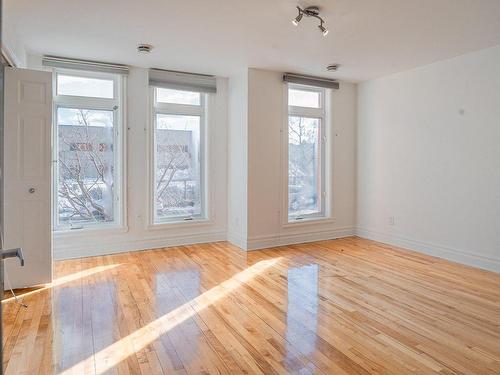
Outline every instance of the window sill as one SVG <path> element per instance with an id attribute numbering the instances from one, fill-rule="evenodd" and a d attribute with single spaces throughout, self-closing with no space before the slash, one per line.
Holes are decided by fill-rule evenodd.
<path id="1" fill-rule="evenodd" d="M 288 221 L 282 224 L 283 229 L 284 228 L 291 228 L 301 226 L 313 225 L 322 224 L 332 224 L 335 222 L 335 218 L 331 217 L 309 217 L 311 218 L 306 218 L 299 220 L 292 221 Z"/>
<path id="2" fill-rule="evenodd" d="M 208 226 L 214 224 L 213 220 L 204 218 L 188 220 L 176 220 L 163 222 L 152 224 L 147 225 L 145 229 L 154 231 L 157 230 L 162 230 L 176 228 L 186 228 L 202 226 Z"/>
<path id="3" fill-rule="evenodd" d="M 125 233 L 129 230 L 128 226 L 120 225 L 106 225 L 101 227 L 94 226 L 88 227 L 84 227 L 80 229 L 65 229 L 67 228 L 57 229 L 53 230 L 53 236 L 57 238 L 62 238 L 75 236 L 82 235 L 88 236 L 94 234 L 96 235 L 101 234 L 116 234 Z"/>

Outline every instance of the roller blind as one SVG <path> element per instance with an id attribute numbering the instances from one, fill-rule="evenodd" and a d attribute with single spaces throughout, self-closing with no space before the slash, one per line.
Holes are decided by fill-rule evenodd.
<path id="1" fill-rule="evenodd" d="M 70 69 L 110 73 L 117 74 L 126 75 L 130 72 L 128 66 L 119 64 L 114 64 L 94 61 L 65 58 L 53 56 L 44 56 L 42 60 L 42 65 L 44 66 L 58 68 Z"/>
<path id="2" fill-rule="evenodd" d="M 339 82 L 335 80 L 331 79 L 302 75 L 295 74 L 291 73 L 284 73 L 283 77 L 283 81 L 289 83 L 301 84 L 304 85 L 320 87 L 334 89 L 339 89 Z"/>
<path id="3" fill-rule="evenodd" d="M 214 76 L 199 74 L 180 72 L 156 69 L 149 69 L 149 82 L 150 86 L 175 89 L 181 90 L 202 92 L 209 93 L 214 93 L 217 91 L 216 84 L 216 79 Z"/>

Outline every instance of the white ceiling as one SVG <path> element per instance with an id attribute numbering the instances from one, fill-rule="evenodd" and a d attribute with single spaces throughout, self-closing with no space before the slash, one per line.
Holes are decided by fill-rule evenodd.
<path id="1" fill-rule="evenodd" d="M 255 67 L 320 75 L 354 81 L 362 81 L 500 44 L 500 0 L 327 0 L 307 1 L 281 0 L 23 0 L 4 0 L 4 22 L 25 44 L 27 52 L 97 60 L 141 66 L 180 70 L 228 76 L 245 67 Z M 304 18 L 298 27 L 291 25 L 291 19 L 296 17 L 296 4 L 320 6 L 330 34 L 325 38 L 319 32 L 316 20 Z M 156 47 L 149 56 L 139 55 L 136 51 L 136 44 L 147 41 Z M 325 66 L 334 62 L 343 65 L 337 73 L 326 73 Z"/>

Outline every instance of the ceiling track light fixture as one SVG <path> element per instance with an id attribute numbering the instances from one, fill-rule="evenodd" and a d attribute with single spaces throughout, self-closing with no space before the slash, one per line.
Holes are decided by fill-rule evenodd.
<path id="1" fill-rule="evenodd" d="M 298 15 L 292 21 L 293 25 L 298 26 L 299 23 L 302 19 L 304 15 L 307 17 L 313 17 L 319 20 L 320 24 L 318 25 L 318 29 L 322 32 L 323 36 L 326 36 L 329 32 L 329 31 L 324 25 L 324 21 L 319 15 L 319 7 L 315 6 L 310 6 L 303 9 L 298 6 L 297 5 Z"/>

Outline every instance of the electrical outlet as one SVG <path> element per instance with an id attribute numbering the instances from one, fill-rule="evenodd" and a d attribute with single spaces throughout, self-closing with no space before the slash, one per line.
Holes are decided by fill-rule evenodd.
<path id="1" fill-rule="evenodd" d="M 388 219 L 388 224 L 392 226 L 395 225 L 395 218 L 394 216 L 390 216 Z"/>

